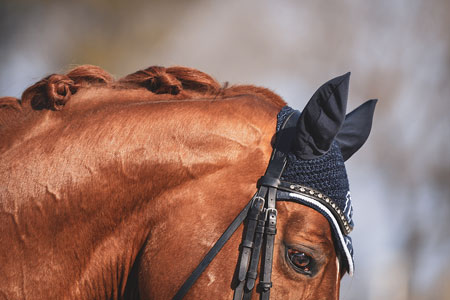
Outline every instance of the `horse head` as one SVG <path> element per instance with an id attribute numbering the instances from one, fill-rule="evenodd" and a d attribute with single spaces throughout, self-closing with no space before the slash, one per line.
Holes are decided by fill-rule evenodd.
<path id="1" fill-rule="evenodd" d="M 231 222 L 255 195 L 258 180 L 264 173 L 288 119 L 294 111 L 278 96 L 267 89 L 250 86 L 221 86 L 207 74 L 184 67 L 150 67 L 115 81 L 104 71 L 94 66 L 81 66 L 64 75 L 50 75 L 26 90 L 21 99 L 0 98 L 0 172 L 2 179 L 0 190 L 0 258 L 1 274 L 7 274 L 0 282 L 0 294 L 9 299 L 32 297 L 36 299 L 62 298 L 105 299 L 171 299 Z M 340 278 L 347 272 L 354 272 L 350 233 L 353 224 L 348 184 L 344 163 L 366 140 L 370 131 L 375 101 L 370 100 L 346 116 L 349 73 L 328 82 L 318 89 L 291 128 L 293 139 L 289 148 L 283 150 L 285 161 L 276 193 L 277 233 L 274 237 L 270 299 L 338 299 Z M 242 255 L 242 240 L 249 226 L 248 221 L 236 231 L 186 294 L 185 299 L 231 299 L 240 283 L 238 258 Z M 260 294 L 247 292 L 246 299 L 258 299 Z"/>

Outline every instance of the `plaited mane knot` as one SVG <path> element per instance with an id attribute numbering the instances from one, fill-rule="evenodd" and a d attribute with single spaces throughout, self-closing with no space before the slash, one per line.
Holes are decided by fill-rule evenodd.
<path id="1" fill-rule="evenodd" d="M 166 68 L 157 66 L 153 66 L 143 70 L 141 70 L 126 77 L 124 81 L 129 81 L 138 83 L 140 85 L 145 87 L 151 91 L 156 94 L 170 94 L 175 95 L 179 94 L 182 89 L 182 83 L 173 75 L 167 73 Z"/>
<path id="2" fill-rule="evenodd" d="M 80 88 L 94 85 L 99 86 L 105 86 L 113 82 L 113 78 L 105 71 L 98 67 L 89 65 L 85 65 L 74 68 L 65 75 L 55 74 L 50 75 L 44 78 L 33 85 L 26 89 L 22 95 L 22 104 L 31 106 L 35 110 L 49 109 L 52 110 L 61 110 L 63 106 L 67 103 L 73 94 L 75 94 Z"/>
<path id="3" fill-rule="evenodd" d="M 73 94 L 77 92 L 79 85 L 75 83 L 72 79 L 65 75 L 53 74 L 41 80 L 29 88 L 22 94 L 22 103 L 29 103 L 33 109 L 39 110 L 44 109 L 61 110 Z"/>
<path id="4" fill-rule="evenodd" d="M 55 110 L 60 110 L 70 98 L 72 94 L 76 93 L 78 86 L 68 77 L 64 75 L 53 75 L 48 78 L 47 88 L 48 104 L 48 108 Z"/>

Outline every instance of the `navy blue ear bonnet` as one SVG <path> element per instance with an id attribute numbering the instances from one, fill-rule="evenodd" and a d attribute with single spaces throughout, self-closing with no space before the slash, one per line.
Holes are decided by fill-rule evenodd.
<path id="1" fill-rule="evenodd" d="M 351 200 L 347 175 L 344 162 L 352 156 L 366 141 L 371 131 L 373 115 L 377 100 L 371 100 L 367 101 L 348 114 L 346 112 L 349 84 L 350 72 L 324 83 L 313 95 L 299 116 L 296 122 L 294 145 L 286 152 L 287 162 L 280 179 L 282 184 L 277 191 L 277 199 L 295 202 L 310 207 L 319 212 L 328 220 L 333 234 L 337 254 L 345 264 L 344 269 L 352 276 L 354 268 L 352 240 L 349 236 L 354 224 L 352 218 L 353 210 Z M 290 120 L 294 110 L 286 105 L 278 114 L 277 125 L 277 135 L 283 131 L 285 120 Z"/>
<path id="2" fill-rule="evenodd" d="M 280 179 L 293 184 L 289 187 L 300 193 L 291 193 L 287 191 L 278 190 L 277 199 L 284 199 L 297 202 L 310 207 L 318 211 L 327 218 L 331 226 L 333 232 L 338 253 L 347 264 L 345 267 L 351 276 L 354 270 L 352 240 L 347 234 L 353 229 L 352 208 L 349 187 L 344 161 L 341 151 L 337 142 L 333 142 L 329 151 L 320 157 L 308 160 L 299 158 L 293 153 L 288 153 L 286 167 Z M 281 126 L 287 117 L 294 111 L 291 107 L 285 106 L 278 115 L 277 124 L 277 131 L 279 131 Z"/>

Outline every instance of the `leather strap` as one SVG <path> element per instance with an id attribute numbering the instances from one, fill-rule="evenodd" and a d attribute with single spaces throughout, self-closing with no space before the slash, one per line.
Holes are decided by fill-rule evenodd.
<path id="1" fill-rule="evenodd" d="M 263 214 L 265 203 L 265 196 L 267 192 L 267 187 L 263 187 L 259 188 L 254 198 L 253 204 L 248 216 L 248 219 L 243 242 L 242 241 L 241 247 L 240 254 L 238 262 L 238 277 L 237 275 L 238 284 L 235 289 L 233 299 L 236 300 L 241 300 L 244 294 L 245 280 L 247 276 L 250 257 L 254 258 L 253 257 L 255 252 L 251 250 L 254 246 L 254 243 L 253 243 L 257 229 L 258 222 Z M 246 247 L 246 245 L 251 245 L 251 247 Z"/>
<path id="2" fill-rule="evenodd" d="M 265 202 L 264 198 L 258 196 L 254 198 L 253 203 L 247 217 L 248 222 L 247 223 L 247 229 L 243 240 L 241 244 L 242 249 L 241 260 L 241 264 L 238 273 L 238 280 L 241 281 L 245 280 L 248 265 L 251 253 L 253 246 L 253 241 L 258 219 L 261 212 L 264 208 L 264 204 Z"/>
<path id="3" fill-rule="evenodd" d="M 180 288 L 176 294 L 172 299 L 175 300 L 181 300 L 186 294 L 202 273 L 218 253 L 245 219 L 247 215 L 248 211 L 250 207 L 253 202 L 253 197 L 249 203 L 248 203 L 234 220 L 225 231 L 210 250 L 205 256 L 197 267 L 183 284 Z"/>
<path id="4" fill-rule="evenodd" d="M 249 269 L 247 275 L 246 290 L 251 292 L 254 287 L 257 276 L 257 271 L 263 238 L 264 231 L 265 227 L 265 214 L 261 214 L 259 218 L 255 233 L 254 246 Z"/>
<path id="5" fill-rule="evenodd" d="M 261 293 L 261 299 L 269 299 L 270 293 L 270 289 L 272 286 L 271 278 L 272 272 L 273 256 L 274 244 L 276 232 L 277 215 L 277 211 L 275 207 L 276 199 L 276 188 L 270 188 L 268 195 L 267 216 L 265 232 L 265 247 L 263 259 L 262 264 L 262 275 L 259 284 L 260 289 Z"/>

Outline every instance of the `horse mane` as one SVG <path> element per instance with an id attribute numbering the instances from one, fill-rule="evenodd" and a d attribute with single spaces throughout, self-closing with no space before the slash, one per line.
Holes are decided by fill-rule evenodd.
<path id="1" fill-rule="evenodd" d="M 128 89 L 145 88 L 153 94 L 156 101 L 164 95 L 168 99 L 174 99 L 179 100 L 184 99 L 229 97 L 241 95 L 255 95 L 263 98 L 281 108 L 286 104 L 281 98 L 273 92 L 265 88 L 248 85 L 239 85 L 228 87 L 227 83 L 222 87 L 212 76 L 192 68 L 177 66 L 166 68 L 158 66 L 152 66 L 143 70 L 139 70 L 116 81 L 109 73 L 99 67 L 91 65 L 83 65 L 74 68 L 65 74 L 52 74 L 42 79 L 26 89 L 20 99 L 9 97 L 0 98 L 0 127 L 4 127 L 26 115 L 29 111 L 46 110 L 57 111 L 63 109 L 64 105 L 70 100 L 71 96 L 83 89 L 88 89 L 98 87 L 109 87 L 113 89 Z"/>

